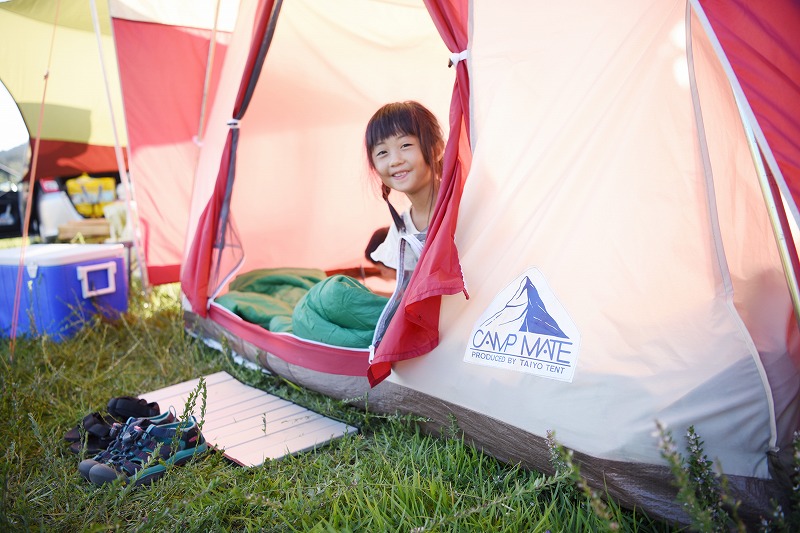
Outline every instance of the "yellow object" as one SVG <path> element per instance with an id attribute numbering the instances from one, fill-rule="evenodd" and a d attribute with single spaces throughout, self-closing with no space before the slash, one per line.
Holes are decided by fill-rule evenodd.
<path id="1" fill-rule="evenodd" d="M 103 217 L 103 207 L 107 204 L 116 200 L 116 180 L 112 177 L 99 177 L 95 178 L 83 175 L 76 178 L 70 179 L 66 181 L 67 193 L 76 209 L 79 213 L 85 217 L 92 218 L 98 218 Z"/>

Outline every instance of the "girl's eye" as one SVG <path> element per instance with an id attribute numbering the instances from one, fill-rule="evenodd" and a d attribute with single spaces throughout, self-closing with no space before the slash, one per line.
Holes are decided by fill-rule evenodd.
<path id="1" fill-rule="evenodd" d="M 405 143 L 402 145 L 402 149 L 403 148 L 411 147 L 413 145 L 410 143 Z"/>
<path id="2" fill-rule="evenodd" d="M 380 157 L 386 154 L 387 152 L 384 150 L 382 150 L 375 153 L 375 157 Z"/>

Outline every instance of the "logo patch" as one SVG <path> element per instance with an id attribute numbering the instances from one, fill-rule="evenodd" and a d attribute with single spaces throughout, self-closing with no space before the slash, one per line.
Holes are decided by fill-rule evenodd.
<path id="1" fill-rule="evenodd" d="M 572 382 L 580 348 L 580 332 L 550 289 L 542 273 L 537 268 L 530 268 L 499 293 L 477 321 L 471 333 L 464 359 L 465 362 L 528 373 L 542 377 L 567 382 Z"/>

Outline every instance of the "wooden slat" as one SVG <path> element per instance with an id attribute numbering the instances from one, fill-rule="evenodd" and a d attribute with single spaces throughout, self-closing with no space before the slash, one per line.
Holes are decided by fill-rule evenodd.
<path id="1" fill-rule="evenodd" d="M 288 434 L 285 440 L 265 446 L 259 441 L 250 441 L 226 450 L 226 453 L 254 464 L 259 464 L 268 459 L 279 459 L 287 455 L 300 453 L 314 449 L 344 435 L 352 433 L 356 430 L 339 422 L 329 420 L 321 421 L 319 425 L 312 426 L 304 429 L 296 428 L 294 432 Z"/>
<path id="2" fill-rule="evenodd" d="M 268 459 L 275 459 L 313 449 L 348 434 L 355 433 L 357 429 L 240 382 L 224 371 L 205 376 L 206 388 L 206 401 L 202 432 L 209 445 L 223 452 L 226 457 L 243 466 L 258 466 Z M 179 417 L 183 414 L 187 398 L 197 388 L 200 377 L 140 395 L 149 402 L 157 402 L 163 412 L 171 408 Z M 192 414 L 200 420 L 202 399 L 198 394 Z"/>
<path id="3" fill-rule="evenodd" d="M 163 399 L 189 393 L 196 388 L 199 382 L 199 378 L 196 378 L 151 392 L 140 395 L 140 397 L 147 399 L 148 402 L 156 402 L 161 403 Z M 226 372 L 222 371 L 204 377 L 207 387 L 226 381 L 235 380 L 235 378 Z"/>
<path id="4" fill-rule="evenodd" d="M 80 235 L 87 241 L 96 242 L 103 242 L 106 238 L 110 237 L 110 227 L 109 222 L 105 219 L 87 219 L 72 221 L 58 227 L 57 240 L 61 242 L 70 241 Z"/>

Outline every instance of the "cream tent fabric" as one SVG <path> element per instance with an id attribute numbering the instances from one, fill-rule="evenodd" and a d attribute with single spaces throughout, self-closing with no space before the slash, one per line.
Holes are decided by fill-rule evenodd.
<path id="1" fill-rule="evenodd" d="M 471 59 L 474 107 L 474 166 L 466 183 L 457 237 L 470 298 L 447 297 L 442 312 L 443 344 L 427 357 L 395 365 L 396 382 L 541 434 L 551 429 L 569 447 L 606 459 L 654 463 L 662 461 L 653 436 L 657 419 L 680 434 L 691 424 L 706 438 L 707 450 L 731 474 L 768 478 L 767 454 L 777 439 L 770 377 L 780 388 L 779 397 L 797 398 L 797 370 L 787 357 L 786 329 L 797 329 L 781 265 L 735 104 L 702 31 L 692 41 L 706 138 L 697 130 L 687 70 L 684 3 L 630 4 L 617 11 L 598 5 L 575 14 L 571 8 L 503 7 L 474 1 Z M 466 334 L 500 291 L 531 267 L 537 268 L 580 332 L 580 351 L 574 354 L 576 367 L 572 383 L 512 370 L 463 363 L 474 342 Z M 782 446 L 786 446 L 797 421 L 796 401 L 780 421 Z M 703 169 L 706 151 L 712 166 Z M 531 32 L 541 39 L 524 39 Z"/>
<path id="2" fill-rule="evenodd" d="M 590 484 L 662 518 L 685 521 L 657 444 L 656 421 L 666 424 L 680 443 L 688 426 L 694 426 L 752 521 L 769 509 L 769 498 L 787 494 L 780 481 L 792 432 L 798 428 L 798 325 L 756 169 L 762 158 L 748 138 L 761 135 L 743 126 L 739 108 L 750 113 L 729 78 L 699 1 L 679 1 L 560 4 L 549 2 L 401 2 L 288 0 L 268 18 L 277 24 L 251 101 L 241 120 L 230 123 L 239 89 L 249 81 L 247 57 L 269 40 L 249 41 L 266 19 L 255 1 L 243 1 L 197 170 L 189 236 L 210 246 L 212 258 L 204 265 L 184 261 L 187 327 L 200 336 L 226 340 L 238 353 L 298 383 L 340 398 L 367 397 L 371 410 L 413 412 L 430 418 L 434 427 L 450 424 L 452 414 L 468 440 L 503 459 L 542 469 L 549 468 L 545 435 L 552 429 L 561 443 L 575 450 Z M 472 165 L 463 185 L 455 242 L 469 300 L 460 293 L 441 297 L 438 346 L 425 356 L 394 363 L 391 375 L 372 389 L 362 372 L 370 354 L 307 342 L 287 334 L 273 334 L 241 320 L 206 298 L 225 291 L 229 276 L 262 267 L 310 267 L 328 269 L 357 264 L 373 228 L 390 223 L 385 206 L 368 188 L 362 144 L 363 129 L 371 113 L 387 100 L 418 99 L 433 109 L 445 125 L 458 104 L 448 57 L 468 69 L 469 107 Z M 468 45 L 463 54 L 444 48 L 428 13 L 436 13 L 457 32 L 468 15 Z M 791 149 L 770 172 L 793 172 Z M 211 285 L 207 289 L 186 275 L 207 274 Z M 196 227 L 210 213 L 221 215 L 210 225 Z M 228 189 L 230 206 L 212 202 Z M 235 179 L 226 180 L 230 156 L 235 163 Z M 765 161 L 774 155 L 762 142 Z"/>
<path id="3" fill-rule="evenodd" d="M 332 3 L 310 0 L 294 0 L 283 5 L 261 79 L 256 88 L 250 109 L 240 123 L 241 139 L 237 154 L 237 168 L 244 169 L 245 177 L 237 181 L 232 209 L 247 257 L 244 268 L 260 266 L 317 266 L 322 256 L 328 268 L 350 264 L 361 256 L 372 231 L 388 224 L 388 211 L 369 179 L 361 141 L 365 122 L 383 102 L 401 99 L 418 99 L 433 109 L 446 129 L 453 74 L 447 67 L 449 53 L 441 42 L 424 7 L 417 2 L 369 2 L 353 0 Z M 221 76 L 225 82 L 210 114 L 206 145 L 200 155 L 189 227 L 193 227 L 208 199 L 219 168 L 220 157 L 246 55 L 238 47 L 250 47 L 245 38 L 231 42 L 231 58 Z M 242 2 L 241 33 L 252 19 L 253 3 Z M 392 194 L 392 200 L 401 209 L 403 197 Z M 270 242 L 281 242 L 280 246 L 263 245 Z M 258 175 L 257 180 L 246 175 L 252 172 Z"/>

